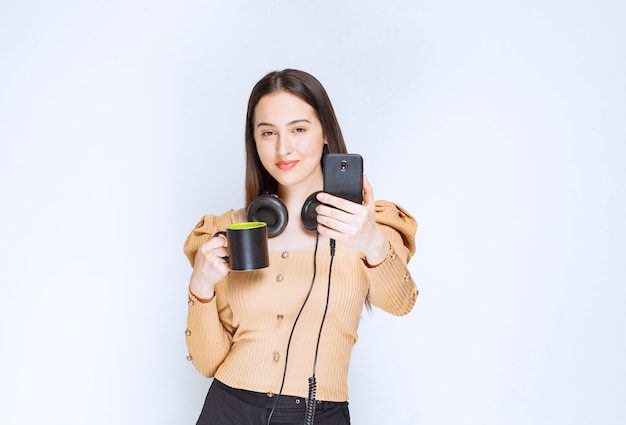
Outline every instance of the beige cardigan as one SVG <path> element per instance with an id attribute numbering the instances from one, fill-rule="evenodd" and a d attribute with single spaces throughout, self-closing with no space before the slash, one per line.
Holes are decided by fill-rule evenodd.
<path id="1" fill-rule="evenodd" d="M 309 289 L 313 275 L 313 250 L 286 253 L 270 252 L 270 267 L 261 270 L 248 272 L 231 272 L 217 284 L 215 297 L 209 303 L 201 303 L 189 292 L 188 320 L 186 339 L 190 359 L 198 371 L 208 377 L 214 377 L 229 386 L 272 395 L 278 393 L 281 385 L 285 361 L 288 354 L 288 365 L 282 394 L 303 397 L 308 394 L 308 378 L 312 376 L 315 349 L 326 300 L 331 252 L 326 244 L 320 244 L 317 254 L 317 271 L 312 293 L 295 328 L 288 353 L 287 345 L 293 324 Z M 407 268 L 407 264 L 415 249 L 414 238 L 417 226 L 415 219 L 400 206 L 386 201 L 376 201 L 376 220 L 390 241 L 390 249 L 384 262 L 373 268 L 363 262 L 361 253 L 338 243 L 332 269 L 329 305 L 322 333 L 316 369 L 317 399 L 327 401 L 348 401 L 347 378 L 351 351 L 357 339 L 357 330 L 364 303 L 368 297 L 371 304 L 397 316 L 411 312 L 419 292 Z M 192 266 L 197 248 L 211 237 L 215 226 L 222 230 L 234 221 L 235 212 L 231 210 L 220 216 L 208 215 L 203 217 L 185 241 L 184 251 Z"/>

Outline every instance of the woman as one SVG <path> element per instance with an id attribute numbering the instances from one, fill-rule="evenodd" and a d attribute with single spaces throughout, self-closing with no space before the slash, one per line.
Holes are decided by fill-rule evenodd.
<path id="1" fill-rule="evenodd" d="M 224 239 L 213 235 L 232 223 L 248 221 L 245 209 L 204 216 L 185 241 L 184 251 L 193 267 L 189 285 L 188 327 L 186 337 L 190 360 L 201 374 L 214 378 L 197 424 L 300 424 L 305 423 L 326 424 L 349 424 L 347 380 L 350 355 L 357 338 L 357 329 L 363 305 L 374 305 L 392 314 L 403 315 L 411 311 L 418 292 L 406 266 L 414 251 L 415 219 L 400 206 L 386 201 L 375 201 L 368 179 L 363 177 L 363 201 L 361 205 L 322 192 L 317 195 L 317 231 L 306 230 L 301 221 L 300 213 L 307 197 L 323 188 L 322 158 L 325 153 L 346 153 L 346 147 L 329 98 L 319 81 L 309 74 L 296 70 L 284 70 L 267 74 L 254 86 L 249 100 L 246 123 L 246 206 L 263 192 L 275 193 L 285 204 L 289 219 L 282 233 L 269 239 L 270 267 L 256 271 L 231 273 L 227 262 L 228 248 Z M 332 257 L 330 239 L 337 241 Z M 310 395 L 310 386 L 314 387 L 315 397 Z"/>

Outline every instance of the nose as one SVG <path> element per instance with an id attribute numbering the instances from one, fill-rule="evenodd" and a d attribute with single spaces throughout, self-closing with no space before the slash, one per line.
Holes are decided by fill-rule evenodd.
<path id="1" fill-rule="evenodd" d="M 276 151 L 277 155 L 283 156 L 291 152 L 292 148 L 291 140 L 290 140 L 288 136 L 282 135 L 278 135 L 276 145 Z"/>

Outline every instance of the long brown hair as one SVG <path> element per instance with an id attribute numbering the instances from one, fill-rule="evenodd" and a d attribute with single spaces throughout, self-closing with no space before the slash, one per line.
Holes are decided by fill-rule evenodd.
<path id="1" fill-rule="evenodd" d="M 245 180 L 246 198 L 246 208 L 255 197 L 264 192 L 277 193 L 277 182 L 267 171 L 263 166 L 258 155 L 254 138 L 254 115 L 255 107 L 263 96 L 283 90 L 297 96 L 308 104 L 315 110 L 320 121 L 326 142 L 324 153 L 346 153 L 347 151 L 340 127 L 330 100 L 322 84 L 313 76 L 303 71 L 292 69 L 271 72 L 265 76 L 254 86 L 249 99 L 246 120 L 245 138 L 246 150 L 246 176 Z"/>

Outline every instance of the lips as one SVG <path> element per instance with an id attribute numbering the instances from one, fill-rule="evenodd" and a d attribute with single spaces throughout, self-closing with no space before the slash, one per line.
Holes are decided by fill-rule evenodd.
<path id="1" fill-rule="evenodd" d="M 281 170 L 288 170 L 294 167 L 298 162 L 299 161 L 295 160 L 293 161 L 280 161 L 276 163 L 276 166 Z"/>

